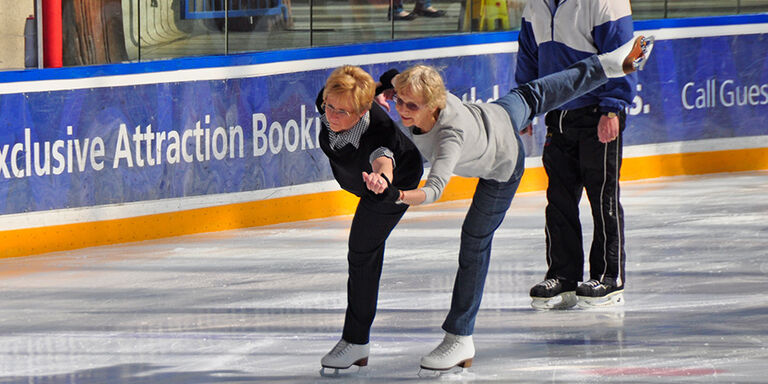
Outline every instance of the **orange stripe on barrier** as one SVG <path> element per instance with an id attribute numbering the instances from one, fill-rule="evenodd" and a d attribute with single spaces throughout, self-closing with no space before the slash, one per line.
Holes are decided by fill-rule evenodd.
<path id="1" fill-rule="evenodd" d="M 626 181 L 671 176 L 707 174 L 711 173 L 752 171 L 768 169 L 768 148 L 754 148 L 752 149 L 731 150 L 707 152 L 683 153 L 638 157 L 624 159 L 621 171 L 621 180 Z"/>
<path id="2" fill-rule="evenodd" d="M 112 244 L 147 240 L 207 232 L 212 232 L 249 227 L 343 215 L 353 212 L 358 199 L 353 195 L 343 191 L 335 191 L 287 197 L 159 214 L 120 219 L 4 231 L 0 232 L 1 257 L 12 257 Z"/>
<path id="3" fill-rule="evenodd" d="M 344 191 L 333 191 L 174 212 L 120 219 L 4 231 L 0 231 L 0 257 L 13 257 L 96 246 L 155 239 L 207 232 L 211 232 L 352 214 L 358 201 L 356 197 Z M 752 171 L 768 169 L 768 148 L 659 155 L 624 159 L 622 167 L 622 180 L 626 181 L 671 176 L 726 172 Z M 471 199 L 478 179 L 453 177 L 439 201 Z M 547 179 L 545 171 L 540 168 L 527 168 L 518 192 L 540 191 L 546 189 Z"/>

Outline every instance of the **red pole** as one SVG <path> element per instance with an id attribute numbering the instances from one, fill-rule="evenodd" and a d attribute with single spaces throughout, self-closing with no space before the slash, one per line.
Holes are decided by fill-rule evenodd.
<path id="1" fill-rule="evenodd" d="M 42 0 L 43 28 L 44 67 L 49 68 L 63 67 L 63 40 L 62 17 L 62 0 Z"/>

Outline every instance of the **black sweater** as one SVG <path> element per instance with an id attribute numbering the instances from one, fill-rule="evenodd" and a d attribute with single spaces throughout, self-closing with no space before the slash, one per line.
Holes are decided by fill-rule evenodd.
<path id="1" fill-rule="evenodd" d="M 370 125 L 361 138 L 357 149 L 350 143 L 339 149 L 335 150 L 330 147 L 329 140 L 328 128 L 324 123 L 319 135 L 319 142 L 321 148 L 328 158 L 335 178 L 343 189 L 360 197 L 366 189 L 362 176 L 363 171 L 371 173 L 370 155 L 378 148 L 385 147 L 393 152 L 395 160 L 395 166 L 392 183 L 400 189 L 409 190 L 417 187 L 423 173 L 423 163 L 421 155 L 413 143 L 398 127 L 378 104 L 373 103 L 370 113 Z M 317 98 L 316 103 L 318 110 L 322 112 L 322 89 Z"/>

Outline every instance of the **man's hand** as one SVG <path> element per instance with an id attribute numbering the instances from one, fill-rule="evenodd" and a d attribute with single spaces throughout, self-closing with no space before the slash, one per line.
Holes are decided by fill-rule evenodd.
<path id="1" fill-rule="evenodd" d="M 374 101 L 384 109 L 388 112 L 390 112 L 391 108 L 384 95 L 383 94 L 379 94 L 374 97 Z"/>
<path id="2" fill-rule="evenodd" d="M 619 133 L 619 120 L 618 116 L 614 116 L 610 117 L 606 115 L 602 115 L 599 122 L 598 127 L 598 137 L 600 142 L 605 144 L 610 142 L 616 139 Z"/>
<path id="3" fill-rule="evenodd" d="M 391 112 L 391 107 L 387 101 L 392 99 L 393 94 L 394 96 L 394 89 L 390 88 L 375 96 L 373 100 L 388 112 Z"/>
<path id="4" fill-rule="evenodd" d="M 374 97 L 374 101 L 378 104 L 388 112 L 390 112 L 391 107 L 390 106 L 383 94 L 379 94 Z"/>
<path id="5" fill-rule="evenodd" d="M 532 136 L 533 134 L 533 124 L 530 124 L 519 132 L 522 135 L 527 135 Z"/>

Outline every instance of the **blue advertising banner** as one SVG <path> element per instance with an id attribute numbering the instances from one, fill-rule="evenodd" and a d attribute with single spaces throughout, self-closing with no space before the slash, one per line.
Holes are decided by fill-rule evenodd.
<path id="1" fill-rule="evenodd" d="M 630 112 L 634 117 L 629 119 L 624 144 L 630 145 L 744 136 L 764 135 L 768 133 L 768 34 L 752 34 L 748 35 L 707 37 L 657 41 L 653 56 L 640 76 L 640 88 L 634 105 Z"/>
<path id="2" fill-rule="evenodd" d="M 319 115 L 313 102 L 331 69 L 265 76 L 11 94 L 0 95 L 0 215 L 27 212 L 268 189 L 333 179 L 327 162 L 318 145 Z M 653 57 L 639 77 L 638 94 L 630 111 L 624 145 L 631 145 L 767 134 L 768 104 L 768 34 L 658 40 Z M 485 102 L 498 98 L 514 86 L 515 53 L 497 54 L 418 60 L 440 68 L 450 91 L 466 101 Z M 376 77 L 391 67 L 403 69 L 416 61 L 406 61 L 362 66 Z M 528 156 L 537 156 L 543 141 L 543 129 L 537 129 L 536 143 L 527 148 Z"/>
<path id="3" fill-rule="evenodd" d="M 0 95 L 0 119 L 5 127 L 0 133 L 0 214 L 5 214 L 267 189 L 333 179 L 330 168 L 318 145 L 319 114 L 314 105 L 315 98 L 331 69 L 268 76 L 210 81 L 199 81 Z M 443 69 L 453 86 L 467 90 L 467 98 L 478 92 L 498 97 L 498 87 L 486 86 L 477 91 L 475 85 L 510 76 L 508 70 L 513 57 L 507 54 L 434 60 L 429 63 Z M 376 75 L 394 66 L 405 68 L 410 62 L 366 66 L 366 70 Z"/>

